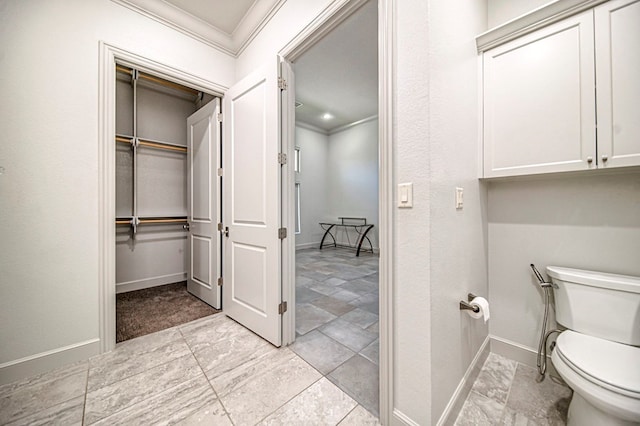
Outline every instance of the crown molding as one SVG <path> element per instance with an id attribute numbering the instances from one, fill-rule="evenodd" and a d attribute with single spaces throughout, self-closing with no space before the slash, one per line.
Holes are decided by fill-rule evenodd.
<path id="1" fill-rule="evenodd" d="M 197 17 L 163 0 L 110 0 L 113 2 L 141 14 L 203 43 L 234 57 L 239 55 L 274 16 L 286 0 L 268 0 L 256 1 L 247 12 L 231 35 Z"/>

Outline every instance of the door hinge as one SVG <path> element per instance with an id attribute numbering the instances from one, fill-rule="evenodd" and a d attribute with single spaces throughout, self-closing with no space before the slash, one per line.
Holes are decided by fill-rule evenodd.
<path id="1" fill-rule="evenodd" d="M 281 240 L 287 237 L 287 228 L 279 228 L 278 232 L 278 236 Z"/>
<path id="2" fill-rule="evenodd" d="M 287 310 L 287 303 L 288 302 L 284 301 L 280 303 L 278 307 L 278 312 L 280 315 L 284 314 Z"/>
<path id="3" fill-rule="evenodd" d="M 217 113 L 217 120 L 218 122 L 222 122 L 223 120 L 222 113 Z"/>
<path id="4" fill-rule="evenodd" d="M 287 90 L 288 87 L 287 82 L 284 78 L 280 77 L 278 77 L 278 86 L 280 90 Z"/>
<path id="5" fill-rule="evenodd" d="M 217 171 L 217 176 L 222 177 L 223 175 L 223 170 L 222 168 L 218 168 Z"/>
<path id="6" fill-rule="evenodd" d="M 279 153 L 278 156 L 278 162 L 280 165 L 284 165 L 287 164 L 287 155 L 284 153 Z"/>
<path id="7" fill-rule="evenodd" d="M 223 279 L 224 278 L 220 277 L 217 280 L 217 284 L 218 286 L 222 286 L 223 284 Z"/>

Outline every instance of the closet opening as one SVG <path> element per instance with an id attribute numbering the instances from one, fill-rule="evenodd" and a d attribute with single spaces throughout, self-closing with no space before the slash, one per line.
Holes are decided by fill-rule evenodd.
<path id="1" fill-rule="evenodd" d="M 215 176 L 220 156 L 220 126 L 215 117 L 219 110 L 219 97 L 174 82 L 161 75 L 150 74 L 126 63 L 116 63 L 115 135 L 116 149 L 115 215 L 116 303 L 116 343 L 155 332 L 220 312 L 219 297 L 212 297 L 207 293 L 220 292 L 216 284 L 219 268 L 219 240 L 213 235 L 193 235 L 192 211 L 195 204 L 196 213 L 204 207 L 214 211 L 207 216 L 214 221 L 220 214 L 219 187 L 221 178 Z M 206 250 L 199 249 L 204 243 Z"/>

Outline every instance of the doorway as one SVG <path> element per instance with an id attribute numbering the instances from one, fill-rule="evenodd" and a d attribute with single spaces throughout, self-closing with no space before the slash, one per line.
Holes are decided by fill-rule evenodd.
<path id="1" fill-rule="evenodd" d="M 210 94 L 168 80 L 161 75 L 141 71 L 135 66 L 116 64 L 115 99 L 116 201 L 115 205 L 116 301 L 116 343 L 155 332 L 220 312 L 220 291 L 215 283 L 219 269 L 219 240 L 216 226 L 219 220 L 219 183 L 212 179 L 219 164 L 220 141 L 219 128 L 211 119 L 220 109 L 219 99 Z"/>
<path id="2" fill-rule="evenodd" d="M 377 2 L 368 1 L 293 61 L 295 77 L 295 111 L 294 188 L 293 207 L 295 222 L 295 327 L 296 341 L 290 348 L 373 414 L 379 417 L 379 264 L 378 221 L 379 202 L 378 125 Z"/>

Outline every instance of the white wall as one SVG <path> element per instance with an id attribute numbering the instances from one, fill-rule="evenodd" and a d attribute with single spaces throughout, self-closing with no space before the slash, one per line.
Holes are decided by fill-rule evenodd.
<path id="1" fill-rule="evenodd" d="M 431 419 L 435 424 L 488 334 L 488 328 L 482 320 L 474 320 L 459 309 L 459 300 L 466 300 L 468 292 L 487 297 L 487 242 L 486 187 L 478 181 L 478 137 L 479 121 L 478 76 L 475 36 L 486 30 L 486 5 L 479 1 L 470 0 L 463 2 L 431 1 L 429 9 L 429 112 L 430 211 L 431 317 L 431 374 L 432 396 Z M 464 188 L 464 205 L 460 211 L 455 208 L 455 187 Z"/>
<path id="2" fill-rule="evenodd" d="M 98 52 L 100 40 L 222 85 L 230 85 L 234 79 L 234 59 L 108 0 L 60 0 L 38 1 L 13 0 L 0 2 L 0 63 L 2 67 L 0 113 L 0 130 L 3 140 L 0 146 L 0 166 L 5 170 L 0 176 L 0 251 L 0 367 L 22 358 L 72 345 L 96 341 L 98 337 L 98 215 Z"/>
<path id="3" fill-rule="evenodd" d="M 328 216 L 331 221 L 337 221 L 339 217 L 365 217 L 368 224 L 374 224 L 374 228 L 367 234 L 374 248 L 378 248 L 377 239 L 379 222 L 378 217 L 378 119 L 356 125 L 330 135 L 327 168 L 328 185 L 327 190 Z M 357 235 L 353 231 L 350 235 L 352 244 Z M 362 248 L 369 248 L 365 241 Z"/>
<path id="4" fill-rule="evenodd" d="M 489 186 L 489 260 L 490 296 L 492 303 L 490 333 L 496 336 L 536 350 L 538 343 L 544 306 L 542 295 L 528 265 L 533 262 L 545 276 L 545 266 L 553 265 L 640 276 L 640 171 L 604 176 L 596 171 L 575 176 L 559 175 L 541 179 L 493 182 Z"/>
<path id="5" fill-rule="evenodd" d="M 323 236 L 323 232 L 318 223 L 324 221 L 328 221 L 327 178 L 327 163 L 329 144 L 329 138 L 326 134 L 296 126 L 295 143 L 300 148 L 301 162 L 301 171 L 296 176 L 296 182 L 300 182 L 301 227 L 301 233 L 295 236 L 296 246 L 309 247 L 317 247 Z"/>
<path id="6" fill-rule="evenodd" d="M 488 0 L 488 29 L 495 27 L 529 12 L 550 2 L 549 0 Z"/>

